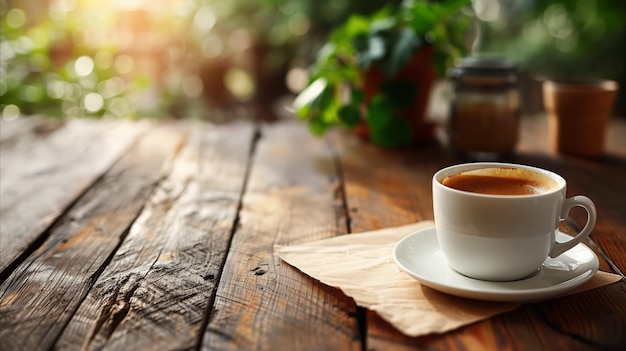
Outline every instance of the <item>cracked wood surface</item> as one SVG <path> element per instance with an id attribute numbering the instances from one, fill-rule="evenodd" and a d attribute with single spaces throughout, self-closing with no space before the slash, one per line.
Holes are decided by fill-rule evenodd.
<path id="1" fill-rule="evenodd" d="M 346 219 L 339 188 L 339 179 L 333 154 L 324 141 L 312 139 L 301 125 L 294 123 L 286 123 L 262 128 L 253 156 L 252 165 L 242 203 L 238 224 L 224 268 L 201 348 L 208 350 L 303 350 L 307 349 L 328 350 L 360 350 L 360 339 L 354 302 L 336 289 L 315 282 L 273 255 L 273 246 L 277 244 L 291 244 L 334 236 L 346 232 Z"/>
<path id="2" fill-rule="evenodd" d="M 536 304 L 527 304 L 517 310 L 444 334 L 410 338 L 396 331 L 374 313 L 363 311 L 339 290 L 324 285 L 282 262 L 273 253 L 273 246 L 295 244 L 339 235 L 432 219 L 431 175 L 439 168 L 459 162 L 436 143 L 403 150 L 382 150 L 361 142 L 349 133 L 335 132 L 325 138 L 314 138 L 298 120 L 262 125 L 246 122 L 214 125 L 198 121 L 147 123 L 77 120 L 65 122 L 23 117 L 14 122 L 0 121 L 0 221 L 0 350 L 278 350 L 561 349 L 584 350 L 617 349 L 626 344 L 626 282 L 621 282 L 587 292 Z M 522 126 L 521 151 L 510 160 L 552 169 L 568 179 L 568 197 L 580 193 L 589 195 L 598 206 L 599 220 L 588 244 L 597 251 L 603 271 L 626 272 L 626 182 L 626 151 L 620 137 L 626 135 L 626 122 L 611 130 L 610 152 L 602 159 L 576 159 L 556 156 L 542 147 L 542 119 L 526 119 Z M 584 212 L 576 212 L 562 229 L 568 232 L 584 224 Z"/>
<path id="3" fill-rule="evenodd" d="M 216 284 L 228 247 L 242 189 L 254 131 L 252 125 L 234 125 L 227 128 L 203 128 L 197 124 L 191 126 L 188 141 L 173 164 L 171 174 L 161 182 L 132 226 L 128 235 L 107 266 L 66 328 L 57 345 L 63 350 L 82 349 L 121 349 L 132 345 L 141 346 L 155 344 L 164 349 L 190 349 L 197 343 L 210 304 L 214 297 Z"/>
<path id="4" fill-rule="evenodd" d="M 165 161 L 172 157 L 184 137 L 165 126 L 153 130 L 137 141 L 104 175 L 96 184 L 87 190 L 69 210 L 50 229 L 48 238 L 9 275 L 0 287 L 0 350 L 22 349 L 26 350 L 47 349 L 51 347 L 92 286 L 93 280 L 108 263 L 109 257 L 126 235 L 129 227 L 139 214 L 146 200 L 162 177 Z"/>
<path id="5" fill-rule="evenodd" d="M 145 125 L 109 121 L 97 124 L 82 120 L 70 120 L 66 122 L 38 119 L 29 122 L 20 120 L 10 122 L 4 121 L 0 122 L 2 155 L 0 159 L 0 215 L 2 222 L 0 229 L 0 272 L 4 271 L 8 265 L 29 247 L 57 218 L 71 202 L 102 174 L 128 147 Z"/>

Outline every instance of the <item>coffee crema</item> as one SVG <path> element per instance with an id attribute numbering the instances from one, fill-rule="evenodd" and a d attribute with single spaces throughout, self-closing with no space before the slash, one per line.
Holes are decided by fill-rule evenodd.
<path id="1" fill-rule="evenodd" d="M 554 191 L 558 186 L 556 181 L 549 177 L 540 173 L 521 168 L 485 168 L 460 173 L 446 177 L 442 182 L 443 185 L 459 190 L 476 193 L 499 195 L 526 195 L 539 194 Z"/>

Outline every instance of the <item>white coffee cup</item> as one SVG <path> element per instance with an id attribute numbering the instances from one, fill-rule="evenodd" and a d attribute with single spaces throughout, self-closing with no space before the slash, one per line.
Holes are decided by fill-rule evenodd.
<path id="1" fill-rule="evenodd" d="M 596 223 L 596 209 L 592 201 L 583 195 L 566 198 L 566 182 L 564 178 L 553 172 L 538 168 L 523 165 L 504 163 L 469 163 L 451 166 L 436 172 L 432 179 L 434 216 L 438 242 L 451 267 L 462 274 L 476 279 L 496 281 L 508 281 L 521 279 L 530 275 L 537 271 L 548 257 L 556 257 L 578 244 L 588 237 Z M 538 193 L 525 195 L 497 195 L 460 190 L 444 185 L 443 181 L 449 176 L 471 171 L 476 172 L 497 173 L 502 171 L 493 168 L 540 175 L 539 180 L 544 179 L 547 187 Z M 557 242 L 555 238 L 560 221 L 566 219 L 571 209 L 577 205 L 585 209 L 588 215 L 585 227 L 572 239 L 563 243 Z M 486 171 L 475 171 L 481 169 L 489 169 Z"/>

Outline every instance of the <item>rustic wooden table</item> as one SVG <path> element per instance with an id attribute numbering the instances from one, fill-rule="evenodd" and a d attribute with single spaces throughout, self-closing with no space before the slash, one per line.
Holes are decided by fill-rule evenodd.
<path id="1" fill-rule="evenodd" d="M 431 175 L 440 167 L 459 162 L 437 144 L 388 152 L 363 143 L 347 133 L 338 132 L 321 139 L 312 137 L 298 120 L 261 125 L 243 121 L 222 125 L 197 122 L 133 123 L 129 122 L 74 120 L 62 123 L 36 118 L 22 118 L 0 124 L 1 227 L 0 235 L 0 350 L 96 349 L 157 350 L 221 349 L 284 350 L 499 349 L 554 350 L 623 349 L 626 345 L 626 280 L 572 296 L 522 306 L 517 310 L 440 335 L 410 338 L 396 331 L 374 313 L 363 310 L 339 290 L 320 283 L 281 261 L 272 251 L 275 244 L 285 245 L 432 219 Z M 569 181 L 568 196 L 584 193 L 597 202 L 599 222 L 587 244 L 598 252 L 602 270 L 621 274 L 626 271 L 626 122 L 614 119 L 610 130 L 607 156 L 596 159 L 580 159 L 550 154 L 545 145 L 545 119 L 524 118 L 519 151 L 510 160 L 555 170 Z M 581 225 L 583 213 L 575 211 L 571 226 Z"/>

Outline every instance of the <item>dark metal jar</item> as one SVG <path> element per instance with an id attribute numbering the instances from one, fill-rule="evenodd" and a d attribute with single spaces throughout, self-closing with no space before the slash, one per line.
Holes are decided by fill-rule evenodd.
<path id="1" fill-rule="evenodd" d="M 478 160 L 496 160 L 513 151 L 517 142 L 520 111 L 520 97 L 518 85 L 518 75 L 515 65 L 509 61 L 498 58 L 463 58 L 459 65 L 449 71 L 448 78 L 452 86 L 453 93 L 447 130 L 449 144 L 453 151 L 468 158 Z"/>

